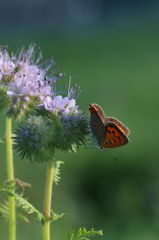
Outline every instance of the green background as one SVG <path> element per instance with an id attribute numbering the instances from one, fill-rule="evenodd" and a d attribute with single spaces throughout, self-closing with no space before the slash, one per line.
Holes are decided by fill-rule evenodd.
<path id="1" fill-rule="evenodd" d="M 18 49 L 23 45 L 27 46 L 31 42 L 36 43 L 42 50 L 45 58 L 52 56 L 59 67 L 57 71 L 67 73 L 66 77 L 58 82 L 58 86 L 64 86 L 70 77 L 81 86 L 82 90 L 77 102 L 81 109 L 88 115 L 88 104 L 93 102 L 99 104 L 108 116 L 116 117 L 124 123 L 131 131 L 129 144 L 123 147 L 111 150 L 107 149 L 101 151 L 91 143 L 84 147 L 76 154 L 57 152 L 56 158 L 65 162 L 61 169 L 62 178 L 58 186 L 53 187 L 53 209 L 58 213 L 65 212 L 66 214 L 63 218 L 52 224 L 53 239 L 65 240 L 70 232 L 84 226 L 88 228 L 103 229 L 103 239 L 116 240 L 137 240 L 157 240 L 159 236 L 159 158 L 158 136 L 159 110 L 158 106 L 159 92 L 159 39 L 158 26 L 147 10 L 147 15 L 140 18 L 133 15 L 133 21 L 126 15 L 119 24 L 118 17 L 113 21 L 75 27 L 68 27 L 58 29 L 41 27 L 27 27 L 2 29 L 1 44 L 9 44 L 9 51 Z M 15 176 L 20 179 L 32 184 L 32 188 L 27 189 L 25 194 L 30 202 L 34 204 L 38 209 L 42 210 L 46 165 L 31 164 L 26 160 L 20 160 L 15 153 Z M 17 226 L 17 240 L 41 239 L 41 224 L 37 222 L 31 217 L 28 224 L 18 221 Z M 0 145 L 0 184 L 6 179 L 5 147 Z M 0 220 L 0 239 L 7 240 L 7 224 Z M 0 120 L 1 127 L 0 131 L 1 137 L 4 137 L 5 124 L 3 115 Z"/>

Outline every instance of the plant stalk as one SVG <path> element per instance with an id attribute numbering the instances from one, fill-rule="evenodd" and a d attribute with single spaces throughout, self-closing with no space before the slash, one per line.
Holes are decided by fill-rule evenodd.
<path id="1" fill-rule="evenodd" d="M 8 182 L 14 181 L 14 172 L 13 157 L 12 140 L 12 120 L 10 117 L 6 117 L 6 149 L 7 167 L 7 178 Z M 16 222 L 15 205 L 15 200 L 14 196 L 10 196 L 8 197 L 9 205 L 9 240 L 16 240 Z M 11 191 L 14 193 L 14 192 L 13 188 Z"/>
<path id="2" fill-rule="evenodd" d="M 49 220 L 51 213 L 51 209 L 52 195 L 53 183 L 54 167 L 54 161 L 52 160 L 51 159 L 48 163 L 47 169 L 46 184 L 45 188 L 44 203 L 44 208 L 43 212 L 45 219 L 43 227 L 43 240 L 50 240 L 50 220 Z"/>

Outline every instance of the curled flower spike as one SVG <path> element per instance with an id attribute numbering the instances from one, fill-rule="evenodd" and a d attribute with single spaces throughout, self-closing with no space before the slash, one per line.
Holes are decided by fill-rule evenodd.
<path id="1" fill-rule="evenodd" d="M 31 116 L 28 120 L 28 118 L 23 120 L 19 125 L 19 126 L 16 130 L 14 140 L 15 141 L 14 148 L 18 150 L 17 151 L 19 155 L 22 159 L 25 157 L 31 161 L 35 161 L 42 162 L 50 160 L 51 154 L 51 148 L 49 151 L 48 145 L 48 141 L 49 135 L 47 135 L 48 131 L 47 129 L 46 122 L 41 117 Z"/>
<path id="2" fill-rule="evenodd" d="M 76 151 L 81 145 L 85 144 L 89 130 L 87 118 L 80 113 L 75 116 L 70 116 L 68 119 L 68 116 L 63 116 L 60 120 L 60 125 L 56 125 L 54 119 L 50 116 L 46 114 L 45 117 L 37 116 L 32 116 L 26 119 L 21 122 L 16 130 L 14 140 L 14 147 L 16 148 L 19 155 L 22 159 L 25 157 L 31 161 L 42 162 L 48 161 L 51 159 L 55 149 L 63 151 Z"/>
<path id="3" fill-rule="evenodd" d="M 51 146 L 56 148 L 62 151 L 69 151 L 69 150 L 77 152 L 75 151 L 82 145 L 84 145 L 86 140 L 89 133 L 89 128 L 87 119 L 83 114 L 82 112 L 78 112 L 78 113 L 70 115 L 64 116 L 63 114 L 61 117 L 61 124 L 59 128 L 55 128 L 54 126 L 54 130 L 52 135 L 52 139 Z"/>

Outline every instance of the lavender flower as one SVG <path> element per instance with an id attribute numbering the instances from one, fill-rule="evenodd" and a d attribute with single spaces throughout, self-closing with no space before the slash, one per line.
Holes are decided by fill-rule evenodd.
<path id="1" fill-rule="evenodd" d="M 78 112 L 78 106 L 76 106 L 76 102 L 75 99 L 70 99 L 67 97 L 63 97 L 60 95 L 58 95 L 53 98 L 49 96 L 44 99 L 43 104 L 45 108 L 46 109 L 52 112 L 58 112 L 59 114 L 61 113 L 65 115 L 73 114 L 74 112 L 74 114 Z"/>
<path id="2" fill-rule="evenodd" d="M 53 95 L 52 86 L 63 74 L 54 75 L 50 72 L 54 64 L 52 60 L 42 61 L 42 54 L 36 51 L 35 45 L 30 45 L 26 51 L 23 47 L 18 54 L 10 57 L 8 53 L 7 48 L 1 48 L 0 55 L 0 91 L 1 93 L 0 100 L 6 98 L 3 103 L 0 101 L 0 110 L 3 110 L 4 108 L 8 108 L 8 114 L 13 116 L 17 118 L 20 118 L 25 115 L 34 110 L 36 105 L 43 104 L 44 99 L 49 96 L 50 97 Z"/>
<path id="3" fill-rule="evenodd" d="M 29 65 L 31 64 L 27 61 L 28 62 L 20 62 L 19 65 L 20 70 L 14 74 L 14 78 L 12 83 L 11 81 L 8 85 L 8 89 L 7 94 L 10 96 L 27 96 L 25 95 L 32 96 L 46 96 L 51 95 L 51 87 L 45 80 L 45 71 L 41 69 L 40 69 L 35 65 Z"/>
<path id="4" fill-rule="evenodd" d="M 13 73 L 15 66 L 14 62 L 11 59 L 7 51 L 7 48 L 5 47 L 3 48 L 2 46 L 0 49 L 0 79 L 1 81 L 3 77 L 9 75 L 11 75 Z"/>
<path id="5" fill-rule="evenodd" d="M 46 80 L 47 71 L 52 67 L 53 64 L 50 60 L 44 68 L 40 62 L 42 57 L 41 53 L 36 59 L 35 45 L 30 45 L 28 49 L 26 52 L 23 48 L 15 60 L 15 64 L 17 69 L 18 69 L 16 73 L 14 74 L 13 81 L 8 84 L 8 89 L 7 94 L 10 96 L 22 96 L 26 95 L 33 96 L 46 96 L 51 95 L 51 87 L 47 81 Z"/>

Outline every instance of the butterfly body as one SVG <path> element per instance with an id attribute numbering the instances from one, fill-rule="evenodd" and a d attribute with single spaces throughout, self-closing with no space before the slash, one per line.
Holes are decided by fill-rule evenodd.
<path id="1" fill-rule="evenodd" d="M 95 137 L 100 148 L 114 148 L 122 146 L 128 143 L 129 141 L 128 136 L 130 133 L 129 129 L 124 126 L 120 121 L 115 118 L 110 117 L 106 117 L 106 116 L 102 109 L 99 105 L 95 104 L 91 104 L 89 105 L 90 117 L 90 125 L 92 132 Z"/>

